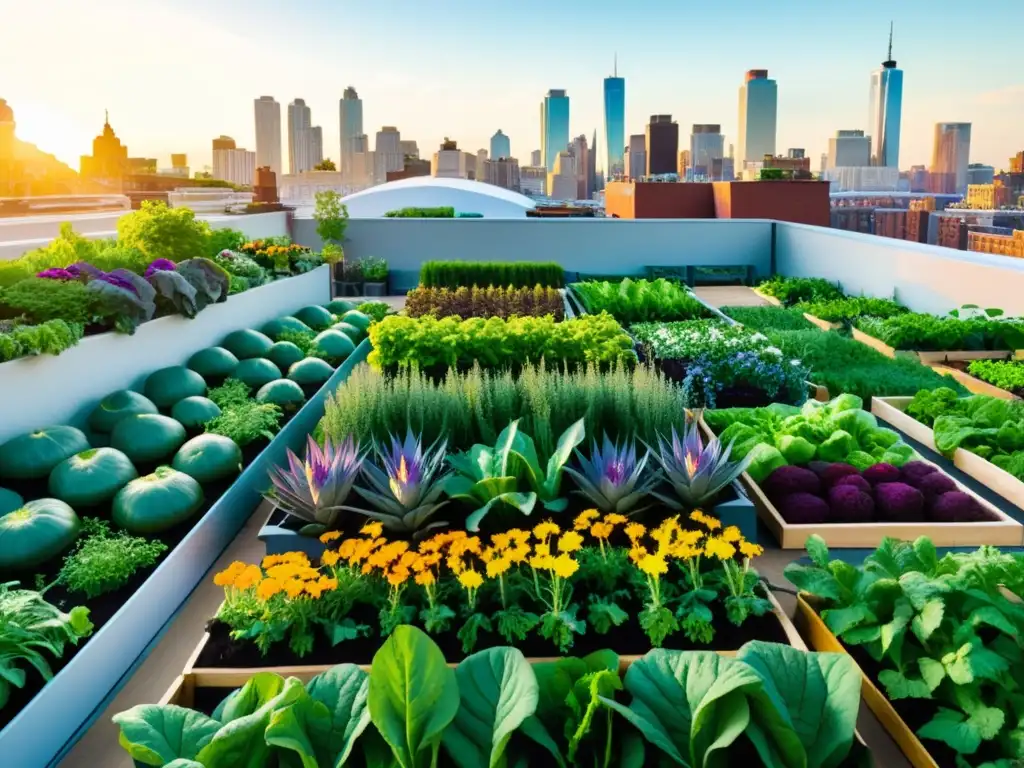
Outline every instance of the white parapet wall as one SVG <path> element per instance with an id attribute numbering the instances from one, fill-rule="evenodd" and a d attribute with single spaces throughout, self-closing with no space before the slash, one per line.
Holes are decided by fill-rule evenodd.
<path id="1" fill-rule="evenodd" d="M 134 335 L 108 333 L 84 338 L 78 345 L 60 354 L 24 358 L 0 364 L 0 443 L 27 431 L 58 424 L 67 424 L 83 427 L 90 411 L 105 395 L 120 389 L 140 389 L 147 375 L 160 368 L 184 364 L 189 356 L 200 349 L 216 345 L 231 331 L 244 328 L 257 328 L 271 319 L 291 313 L 304 306 L 330 301 L 330 266 L 324 265 L 306 274 L 282 280 L 232 296 L 226 302 L 209 306 L 192 319 L 176 316 L 160 318 L 141 325 Z"/>

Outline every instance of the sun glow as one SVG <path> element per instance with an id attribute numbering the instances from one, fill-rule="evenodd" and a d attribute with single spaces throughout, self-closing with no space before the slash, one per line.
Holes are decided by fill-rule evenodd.
<path id="1" fill-rule="evenodd" d="M 20 140 L 36 145 L 41 151 L 52 154 L 75 170 L 79 170 L 81 155 L 91 153 L 91 136 L 96 133 L 95 125 L 90 133 L 90 128 L 79 125 L 58 110 L 50 106 L 31 102 L 20 101 L 11 105 L 15 111 L 16 135 Z"/>

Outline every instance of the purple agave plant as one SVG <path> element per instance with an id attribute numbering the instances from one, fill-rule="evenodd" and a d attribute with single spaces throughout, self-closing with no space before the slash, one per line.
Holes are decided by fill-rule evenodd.
<path id="1" fill-rule="evenodd" d="M 438 476 L 445 457 L 446 441 L 441 441 L 426 449 L 422 448 L 422 440 L 409 429 L 403 442 L 392 435 L 389 446 L 379 445 L 376 450 L 377 462 L 366 462 L 361 470 L 369 488 L 356 486 L 356 491 L 374 507 L 375 511 L 350 508 L 380 522 L 390 530 L 406 533 L 419 534 L 444 523 L 426 523 L 446 501 L 437 503 L 448 475 Z"/>
<path id="2" fill-rule="evenodd" d="M 594 439 L 589 460 L 577 448 L 576 453 L 580 471 L 567 466 L 565 470 L 574 479 L 578 487 L 578 493 L 586 498 L 601 512 L 624 514 L 633 509 L 641 499 L 650 494 L 659 481 L 659 473 L 646 471 L 649 453 L 645 452 L 638 462 L 634 440 L 625 441 L 620 445 L 612 442 L 605 433 L 601 448 Z"/>
<path id="3" fill-rule="evenodd" d="M 147 279 L 154 273 L 158 271 L 174 271 L 176 268 L 176 264 L 171 260 L 163 258 L 155 260 L 148 265 L 144 275 Z"/>
<path id="4" fill-rule="evenodd" d="M 712 438 L 705 447 L 701 437 L 697 419 L 687 412 L 683 438 L 681 439 L 673 425 L 670 442 L 658 435 L 658 451 L 651 451 L 654 458 L 659 464 L 675 493 L 675 498 L 656 492 L 652 494 L 673 509 L 697 509 L 741 474 L 749 463 L 750 457 L 738 462 L 729 462 L 732 442 L 723 451 L 721 443 L 717 438 Z"/>
<path id="5" fill-rule="evenodd" d="M 274 467 L 269 474 L 274 487 L 263 495 L 285 512 L 306 522 L 302 532 L 311 535 L 318 535 L 324 531 L 335 529 L 344 504 L 364 461 L 365 453 L 361 453 L 359 445 L 350 436 L 336 446 L 328 438 L 322 450 L 313 437 L 309 435 L 305 460 L 301 462 L 291 450 L 287 451 L 288 468 Z"/>
<path id="6" fill-rule="evenodd" d="M 76 279 L 76 275 L 71 272 L 67 269 L 61 268 L 49 268 L 38 273 L 36 276 L 40 278 L 72 281 Z"/>

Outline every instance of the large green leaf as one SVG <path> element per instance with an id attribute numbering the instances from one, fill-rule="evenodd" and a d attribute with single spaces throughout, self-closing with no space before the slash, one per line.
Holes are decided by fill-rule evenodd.
<path id="1" fill-rule="evenodd" d="M 616 691 L 622 690 L 622 682 L 617 671 L 602 669 L 587 674 L 574 685 L 569 701 L 572 709 L 577 718 L 573 731 L 569 737 L 567 757 L 575 765 L 579 751 L 585 740 L 592 736 L 591 741 L 599 741 L 603 744 L 608 743 L 608 733 L 603 738 L 592 734 L 595 724 L 595 716 L 605 700 L 613 698 Z"/>
<path id="2" fill-rule="evenodd" d="M 558 495 L 563 467 L 572 454 L 575 448 L 581 444 L 585 437 L 585 427 L 584 420 L 582 417 L 563 432 L 552 455 L 548 460 L 545 478 L 543 482 L 541 497 L 545 499 L 555 499 Z"/>
<path id="3" fill-rule="evenodd" d="M 249 679 L 242 688 L 234 691 L 226 697 L 214 711 L 213 717 L 223 723 L 227 723 L 244 716 L 250 715 L 258 710 L 265 704 L 280 694 L 285 685 L 285 679 L 279 675 L 269 672 L 260 672 Z"/>
<path id="4" fill-rule="evenodd" d="M 785 645 L 756 641 L 745 644 L 736 657 L 752 667 L 764 682 L 764 692 L 773 707 L 753 706 L 750 736 L 763 758 L 767 758 L 768 750 L 781 756 L 785 765 L 803 765 L 802 753 L 806 752 L 806 765 L 821 768 L 836 768 L 844 761 L 853 742 L 860 699 L 862 679 L 855 662 L 848 655 L 835 653 L 808 653 Z M 781 721 L 769 713 L 773 710 L 784 715 Z M 799 740 L 795 745 L 792 736 Z"/>
<path id="5" fill-rule="evenodd" d="M 539 689 L 535 675 L 522 653 L 516 649 L 507 647 L 489 649 L 469 656 L 457 666 L 456 673 L 461 701 L 457 715 L 443 735 L 443 743 L 452 759 L 462 768 L 493 768 L 500 763 L 509 739 L 526 718 L 534 714 L 537 705 Z"/>
<path id="6" fill-rule="evenodd" d="M 372 662 L 368 698 L 371 720 L 390 747 L 399 766 L 407 768 L 429 765 L 438 748 L 443 731 L 455 717 L 459 708 L 460 698 L 455 672 L 447 666 L 441 650 L 424 632 L 412 626 L 398 626 L 375 655 Z"/>
<path id="7" fill-rule="evenodd" d="M 537 498 L 534 492 L 521 493 L 515 492 L 513 493 L 504 493 L 491 499 L 485 504 L 468 515 L 466 521 L 466 529 L 471 532 L 478 532 L 482 521 L 495 505 L 506 504 L 517 509 L 525 515 L 529 515 L 533 510 Z"/>
<path id="8" fill-rule="evenodd" d="M 198 712 L 175 705 L 139 705 L 113 716 L 113 722 L 120 728 L 119 743 L 135 761 L 143 765 L 162 766 L 178 758 L 193 759 L 209 743 L 222 724 L 216 720 Z"/>
<path id="9" fill-rule="evenodd" d="M 545 477 L 541 468 L 539 459 L 534 442 L 531 437 L 521 432 L 517 432 L 511 444 L 511 455 L 517 459 L 520 467 L 524 470 L 533 489 L 539 493 L 542 491 Z"/>
<path id="10" fill-rule="evenodd" d="M 509 424 L 498 436 L 493 454 L 492 469 L 492 474 L 503 476 L 508 474 L 508 461 L 518 434 L 518 418 Z"/>
<path id="11" fill-rule="evenodd" d="M 328 745 L 331 729 L 331 720 L 329 712 L 324 704 L 312 700 L 308 695 L 305 695 L 289 706 L 273 713 L 264 734 L 265 741 L 271 746 L 295 754 L 301 762 L 302 768 L 331 767 L 335 764 Z"/>

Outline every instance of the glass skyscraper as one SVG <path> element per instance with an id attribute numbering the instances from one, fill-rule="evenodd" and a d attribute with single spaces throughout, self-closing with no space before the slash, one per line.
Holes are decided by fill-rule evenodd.
<path id="1" fill-rule="evenodd" d="M 563 89 L 553 89 L 548 92 L 541 105 L 541 148 L 542 160 L 549 174 L 554 171 L 555 162 L 560 152 L 565 152 L 569 142 L 569 98 Z"/>
<path id="2" fill-rule="evenodd" d="M 893 167 L 898 168 L 902 103 L 903 73 L 892 58 L 892 29 L 891 27 L 887 60 L 882 63 L 882 68 L 872 73 L 871 79 L 868 128 L 870 132 L 871 144 L 871 164 L 875 166 Z"/>
<path id="3" fill-rule="evenodd" d="M 508 136 L 504 134 L 500 128 L 492 137 L 490 141 L 490 160 L 496 160 L 503 158 L 511 158 L 510 147 L 510 141 Z"/>
<path id="4" fill-rule="evenodd" d="M 624 161 L 625 133 L 624 129 L 625 115 L 625 82 L 623 78 L 617 76 L 617 60 L 613 76 L 604 79 L 605 144 L 607 155 L 607 162 L 605 170 L 607 178 L 614 178 L 625 173 Z"/>
<path id="5" fill-rule="evenodd" d="M 777 111 L 777 88 L 776 81 L 768 78 L 768 70 L 749 70 L 746 74 L 744 83 L 739 90 L 739 128 L 737 146 L 737 171 L 741 170 L 745 162 L 762 162 L 765 155 L 775 155 L 776 145 Z"/>

